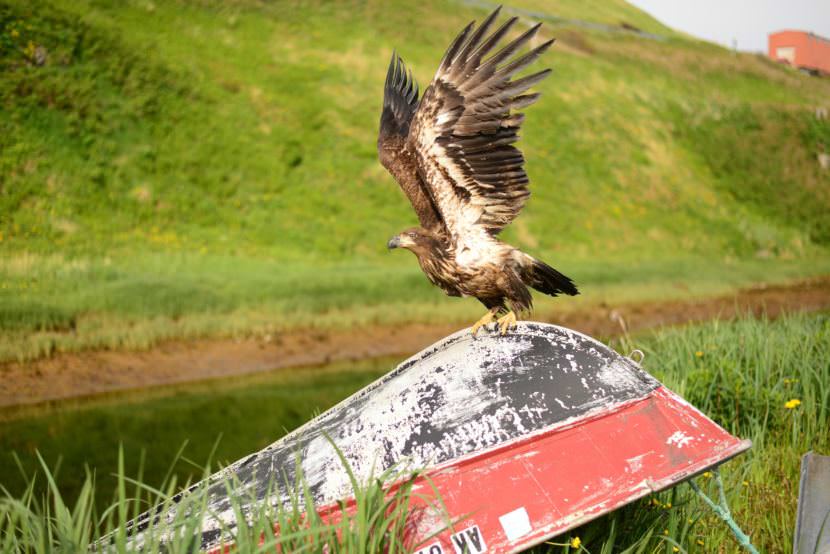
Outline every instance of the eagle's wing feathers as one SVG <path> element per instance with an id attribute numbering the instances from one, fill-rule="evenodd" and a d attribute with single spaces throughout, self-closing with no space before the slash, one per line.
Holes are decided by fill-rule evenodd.
<path id="1" fill-rule="evenodd" d="M 384 97 L 377 145 L 380 162 L 395 178 L 410 201 L 418 217 L 422 227 L 435 231 L 441 230 L 443 226 L 440 216 L 417 170 L 416 159 L 406 140 L 410 129 L 410 125 L 418 105 L 418 87 L 411 74 L 406 68 L 403 61 L 397 54 L 393 53 L 387 74 L 384 90 Z"/>
<path id="2" fill-rule="evenodd" d="M 379 143 L 384 139 L 395 136 L 406 137 L 409 131 L 410 123 L 418 105 L 418 86 L 412 76 L 411 71 L 407 71 L 403 61 L 397 54 L 393 52 L 385 81 L 383 107 L 380 124 L 379 137 Z"/>
<path id="3" fill-rule="evenodd" d="M 418 169 L 429 189 L 430 196 L 450 232 L 458 236 L 482 228 L 492 234 L 497 233 L 517 216 L 529 196 L 527 175 L 523 169 L 524 159 L 520 151 L 514 147 L 524 115 L 513 111 L 531 105 L 539 94 L 523 94 L 547 75 L 549 69 L 515 80 L 510 78 L 537 59 L 554 41 L 548 41 L 511 60 L 512 56 L 536 35 L 539 25 L 534 26 L 489 57 L 485 59 L 518 20 L 514 16 L 486 38 L 498 13 L 497 9 L 475 31 L 472 23 L 462 31 L 449 47 L 430 86 L 426 91 L 410 124 L 408 142 L 417 157 Z"/>

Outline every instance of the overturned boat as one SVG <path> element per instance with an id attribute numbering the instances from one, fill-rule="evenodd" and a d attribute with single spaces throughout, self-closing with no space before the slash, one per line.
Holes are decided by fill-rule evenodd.
<path id="1" fill-rule="evenodd" d="M 649 494 L 672 486 L 719 464 L 749 448 L 751 442 L 735 438 L 644 371 L 635 361 L 576 331 L 548 324 L 523 322 L 507 336 L 481 334 L 475 339 L 467 329 L 447 337 L 407 360 L 391 372 L 268 447 L 234 463 L 193 488 L 207 488 L 207 514 L 196 528 L 203 550 L 218 550 L 231 543 L 238 515 L 246 513 L 257 504 L 286 505 L 301 474 L 318 510 L 339 506 L 352 495 L 352 483 L 340 455 L 360 481 L 399 465 L 424 471 L 414 485 L 427 509 L 411 525 L 412 544 L 425 554 L 521 551 Z M 147 513 L 130 524 L 131 542 L 140 547 L 142 533 L 153 520 L 170 517 L 176 506 Z M 441 513 L 426 498 L 435 492 L 440 496 Z"/>

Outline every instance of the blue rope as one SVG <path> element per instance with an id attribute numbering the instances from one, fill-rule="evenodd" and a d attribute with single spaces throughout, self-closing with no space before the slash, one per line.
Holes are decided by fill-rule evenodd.
<path id="1" fill-rule="evenodd" d="M 726 523 L 736 538 L 739 544 L 753 554 L 758 554 L 758 551 L 752 544 L 749 536 L 744 533 L 733 518 L 727 502 L 719 470 L 717 468 L 712 471 L 715 475 L 719 496 L 719 503 L 715 503 L 712 499 L 703 492 L 694 480 L 690 480 L 689 484 L 695 492 L 716 514 L 720 519 Z"/>

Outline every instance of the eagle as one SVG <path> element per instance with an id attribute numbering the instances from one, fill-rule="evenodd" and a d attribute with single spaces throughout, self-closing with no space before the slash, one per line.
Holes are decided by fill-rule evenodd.
<path id="1" fill-rule="evenodd" d="M 499 233 L 516 218 L 530 195 L 523 154 L 515 146 L 524 115 L 517 111 L 534 103 L 540 96 L 527 90 L 550 74 L 550 68 L 519 78 L 512 78 L 540 57 L 555 41 L 549 40 L 517 56 L 536 35 L 541 25 L 536 24 L 499 49 L 499 45 L 519 19 L 512 17 L 492 31 L 500 11 L 499 7 L 477 27 L 471 21 L 450 44 L 429 87 L 419 99 L 419 88 L 400 56 L 393 52 L 387 73 L 377 147 L 381 164 L 394 176 L 416 212 L 420 226 L 404 231 L 388 240 L 388 249 L 403 248 L 413 252 L 428 280 L 450 296 L 476 297 L 488 310 L 471 328 L 473 335 L 496 320 L 496 328 L 503 335 L 516 326 L 517 318 L 532 311 L 532 298 L 528 286 L 550 296 L 579 294 L 572 280 L 549 265 L 498 239 Z"/>

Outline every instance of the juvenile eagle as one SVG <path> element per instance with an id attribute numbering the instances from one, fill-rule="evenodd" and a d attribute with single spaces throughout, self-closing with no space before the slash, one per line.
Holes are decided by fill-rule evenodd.
<path id="1" fill-rule="evenodd" d="M 579 294 L 572 280 L 541 261 L 497 239 L 498 233 L 517 216 L 530 194 L 522 153 L 514 146 L 524 114 L 514 112 L 535 102 L 540 94 L 525 92 L 548 75 L 549 69 L 517 79 L 511 78 L 538 58 L 554 41 L 550 40 L 517 57 L 513 56 L 537 34 L 540 24 L 535 25 L 495 53 L 490 54 L 518 20 L 514 16 L 489 35 L 499 12 L 498 8 L 476 29 L 472 21 L 453 41 L 441 61 L 435 77 L 419 102 L 417 84 L 399 56 L 394 53 L 387 73 L 378 142 L 379 159 L 399 183 L 416 212 L 421 226 L 402 232 L 388 241 L 388 248 L 406 248 L 414 253 L 428 279 L 450 296 L 475 296 L 489 311 L 472 326 L 472 334 L 496 319 L 502 334 L 516 325 L 516 313 L 530 312 L 533 301 L 528 286 L 551 296 Z"/>

